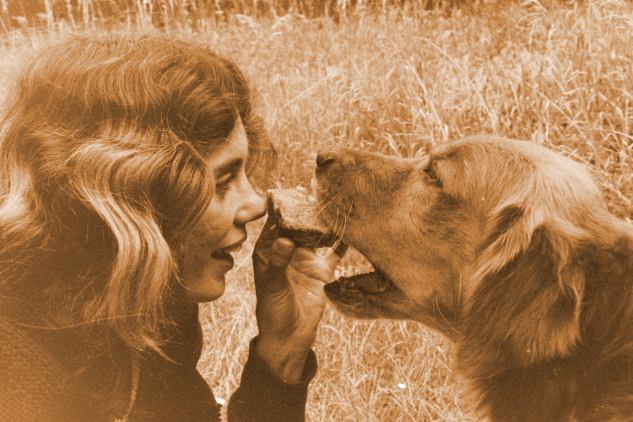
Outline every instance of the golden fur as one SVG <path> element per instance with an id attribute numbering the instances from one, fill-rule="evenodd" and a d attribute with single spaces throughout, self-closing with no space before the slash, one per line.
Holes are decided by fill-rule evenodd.
<path id="1" fill-rule="evenodd" d="M 340 149 L 320 154 L 317 160 L 318 197 L 323 205 L 322 218 L 339 229 L 344 241 L 361 251 L 375 267 L 376 273 L 344 278 L 325 287 L 328 297 L 341 312 L 356 318 L 384 318 L 416 320 L 446 335 L 456 343 L 456 367 L 469 382 L 478 402 L 478 411 L 492 421 L 633 421 L 633 228 L 610 214 L 595 183 L 582 165 L 536 144 L 491 136 L 478 136 L 455 142 L 421 159 L 404 159 L 357 151 Z"/>

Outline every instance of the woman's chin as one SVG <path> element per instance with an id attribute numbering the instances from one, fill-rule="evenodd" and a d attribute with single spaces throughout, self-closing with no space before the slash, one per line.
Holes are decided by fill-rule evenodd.
<path id="1" fill-rule="evenodd" d="M 225 273 L 220 274 L 207 274 L 206 277 L 202 277 L 195 283 L 188 283 L 186 279 L 184 293 L 187 300 L 189 302 L 201 303 L 213 301 L 221 297 L 224 293 L 226 285 L 225 277 Z"/>
<path id="2" fill-rule="evenodd" d="M 221 286 L 216 285 L 212 288 L 201 290 L 186 290 L 185 296 L 188 302 L 201 303 L 210 302 L 216 300 L 222 296 L 224 292 L 225 288 L 225 284 L 223 282 Z"/>
<path id="3" fill-rule="evenodd" d="M 200 303 L 213 301 L 219 298 L 224 294 L 226 282 L 226 274 L 233 268 L 233 260 L 231 256 L 230 263 L 228 259 L 218 260 L 212 258 L 206 262 L 206 265 L 198 267 L 195 271 L 184 271 L 183 279 L 184 294 L 188 302 L 193 302 Z"/>

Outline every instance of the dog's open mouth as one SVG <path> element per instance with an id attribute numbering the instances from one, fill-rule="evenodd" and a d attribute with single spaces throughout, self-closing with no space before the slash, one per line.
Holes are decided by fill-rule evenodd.
<path id="1" fill-rule="evenodd" d="M 352 300 L 359 294 L 364 296 L 371 295 L 380 295 L 397 289 L 396 285 L 391 282 L 381 271 L 377 270 L 373 272 L 345 277 L 341 277 L 337 280 L 324 286 L 325 293 L 331 300 L 335 299 L 339 301 L 345 302 L 345 299 Z"/>

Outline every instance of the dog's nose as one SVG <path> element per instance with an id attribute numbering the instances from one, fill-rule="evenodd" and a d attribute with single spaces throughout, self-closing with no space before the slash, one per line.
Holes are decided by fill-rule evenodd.
<path id="1" fill-rule="evenodd" d="M 336 153 L 333 151 L 327 151 L 325 152 L 319 152 L 316 159 L 317 166 L 320 168 L 324 168 L 327 167 L 332 164 L 336 161 L 336 157 L 335 159 Z"/>
<path id="2" fill-rule="evenodd" d="M 341 162 L 346 160 L 346 149 L 337 145 L 333 145 L 326 150 L 321 150 L 318 154 L 316 159 L 317 169 L 322 170 L 330 166 L 336 162 L 342 163 Z"/>

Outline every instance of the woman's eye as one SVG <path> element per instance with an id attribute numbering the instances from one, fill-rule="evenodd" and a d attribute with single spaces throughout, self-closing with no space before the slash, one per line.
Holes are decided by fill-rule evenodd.
<path id="1" fill-rule="evenodd" d="M 221 177 L 217 180 L 215 188 L 215 192 L 216 194 L 221 196 L 225 194 L 229 189 L 231 182 L 234 178 L 234 174 L 228 174 Z"/>

